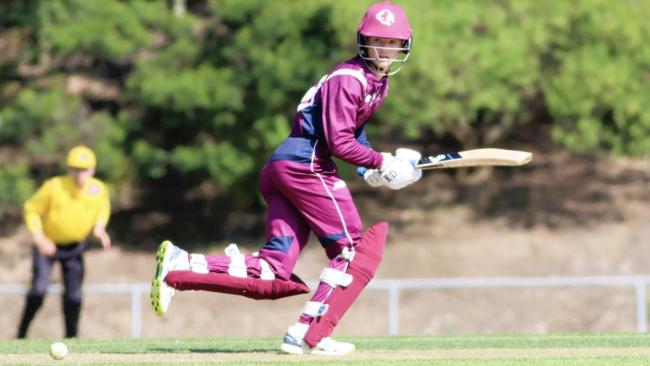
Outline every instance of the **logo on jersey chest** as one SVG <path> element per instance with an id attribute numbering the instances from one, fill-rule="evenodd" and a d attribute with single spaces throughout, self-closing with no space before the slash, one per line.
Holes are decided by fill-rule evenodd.
<path id="1" fill-rule="evenodd" d="M 372 105 L 376 103 L 379 99 L 380 97 L 379 93 L 370 93 L 372 94 L 367 94 L 365 98 L 365 103 L 368 104 Z"/>

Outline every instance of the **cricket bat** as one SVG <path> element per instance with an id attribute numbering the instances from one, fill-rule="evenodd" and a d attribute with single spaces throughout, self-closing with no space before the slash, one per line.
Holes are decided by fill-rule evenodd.
<path id="1" fill-rule="evenodd" d="M 416 163 L 415 167 L 423 170 L 483 166 L 521 166 L 526 164 L 532 160 L 532 153 L 523 151 L 492 148 L 482 148 L 423 157 Z"/>

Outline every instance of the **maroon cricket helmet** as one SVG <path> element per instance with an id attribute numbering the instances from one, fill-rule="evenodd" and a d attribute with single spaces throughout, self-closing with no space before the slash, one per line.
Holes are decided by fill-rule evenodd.
<path id="1" fill-rule="evenodd" d="M 408 57 L 412 46 L 412 34 L 413 32 L 406 14 L 399 6 L 388 1 L 384 1 L 373 5 L 366 11 L 359 25 L 357 35 L 357 46 L 359 56 L 365 61 L 378 61 L 378 58 L 371 56 L 369 50 L 372 48 L 380 49 L 381 47 L 374 47 L 367 44 L 367 37 L 399 39 L 404 41 L 401 48 L 382 47 L 387 49 L 398 49 L 402 55 L 402 58 L 391 59 L 391 63 L 400 63 L 396 70 L 386 73 L 391 76 L 399 71 Z"/>

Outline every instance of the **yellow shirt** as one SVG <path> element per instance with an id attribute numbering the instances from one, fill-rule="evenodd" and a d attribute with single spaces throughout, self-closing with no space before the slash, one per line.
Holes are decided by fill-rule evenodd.
<path id="1" fill-rule="evenodd" d="M 45 235 L 57 244 L 71 244 L 85 239 L 91 232 L 94 226 L 99 223 L 105 225 L 109 222 L 110 210 L 110 204 L 108 191 L 104 183 L 97 179 L 92 177 L 88 179 L 83 187 L 77 188 L 72 177 L 66 175 L 52 178 L 46 181 L 30 199 L 24 204 L 24 216 L 28 228 L 32 233 L 42 230 Z"/>

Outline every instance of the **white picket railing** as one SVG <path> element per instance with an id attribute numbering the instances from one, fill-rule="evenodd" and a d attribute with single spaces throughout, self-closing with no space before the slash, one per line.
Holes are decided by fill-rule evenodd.
<path id="1" fill-rule="evenodd" d="M 638 275 L 629 276 L 599 276 L 577 277 L 535 277 L 513 278 L 468 278 L 446 279 L 375 279 L 368 285 L 368 289 L 386 291 L 388 298 L 387 318 L 389 335 L 399 335 L 399 315 L 400 291 L 406 289 L 450 289 L 473 288 L 540 288 L 563 287 L 609 287 L 632 286 L 635 291 L 637 333 L 644 333 L 648 331 L 648 327 L 646 303 L 646 288 L 650 282 L 650 276 Z M 150 288 L 149 283 L 133 283 L 131 284 L 84 284 L 84 292 L 89 293 L 125 293 L 131 295 L 131 337 L 138 338 L 142 335 L 142 295 L 148 295 Z M 27 289 L 24 285 L 10 284 L 0 284 L 0 294 L 25 294 Z M 49 286 L 48 291 L 55 293 L 60 293 L 61 285 L 54 284 Z M 307 284 L 314 289 L 318 282 L 312 281 Z"/>
<path id="2" fill-rule="evenodd" d="M 84 293 L 109 293 L 113 294 L 118 293 L 127 294 L 131 294 L 131 338 L 139 338 L 142 333 L 142 297 L 145 293 L 148 297 L 150 290 L 150 284 L 146 283 L 133 283 L 129 284 L 87 284 L 83 286 Z M 26 294 L 27 286 L 16 284 L 0 284 L 0 295 L 5 294 L 23 295 Z M 48 286 L 48 293 L 60 293 L 63 287 L 58 284 L 52 284 Z"/>

